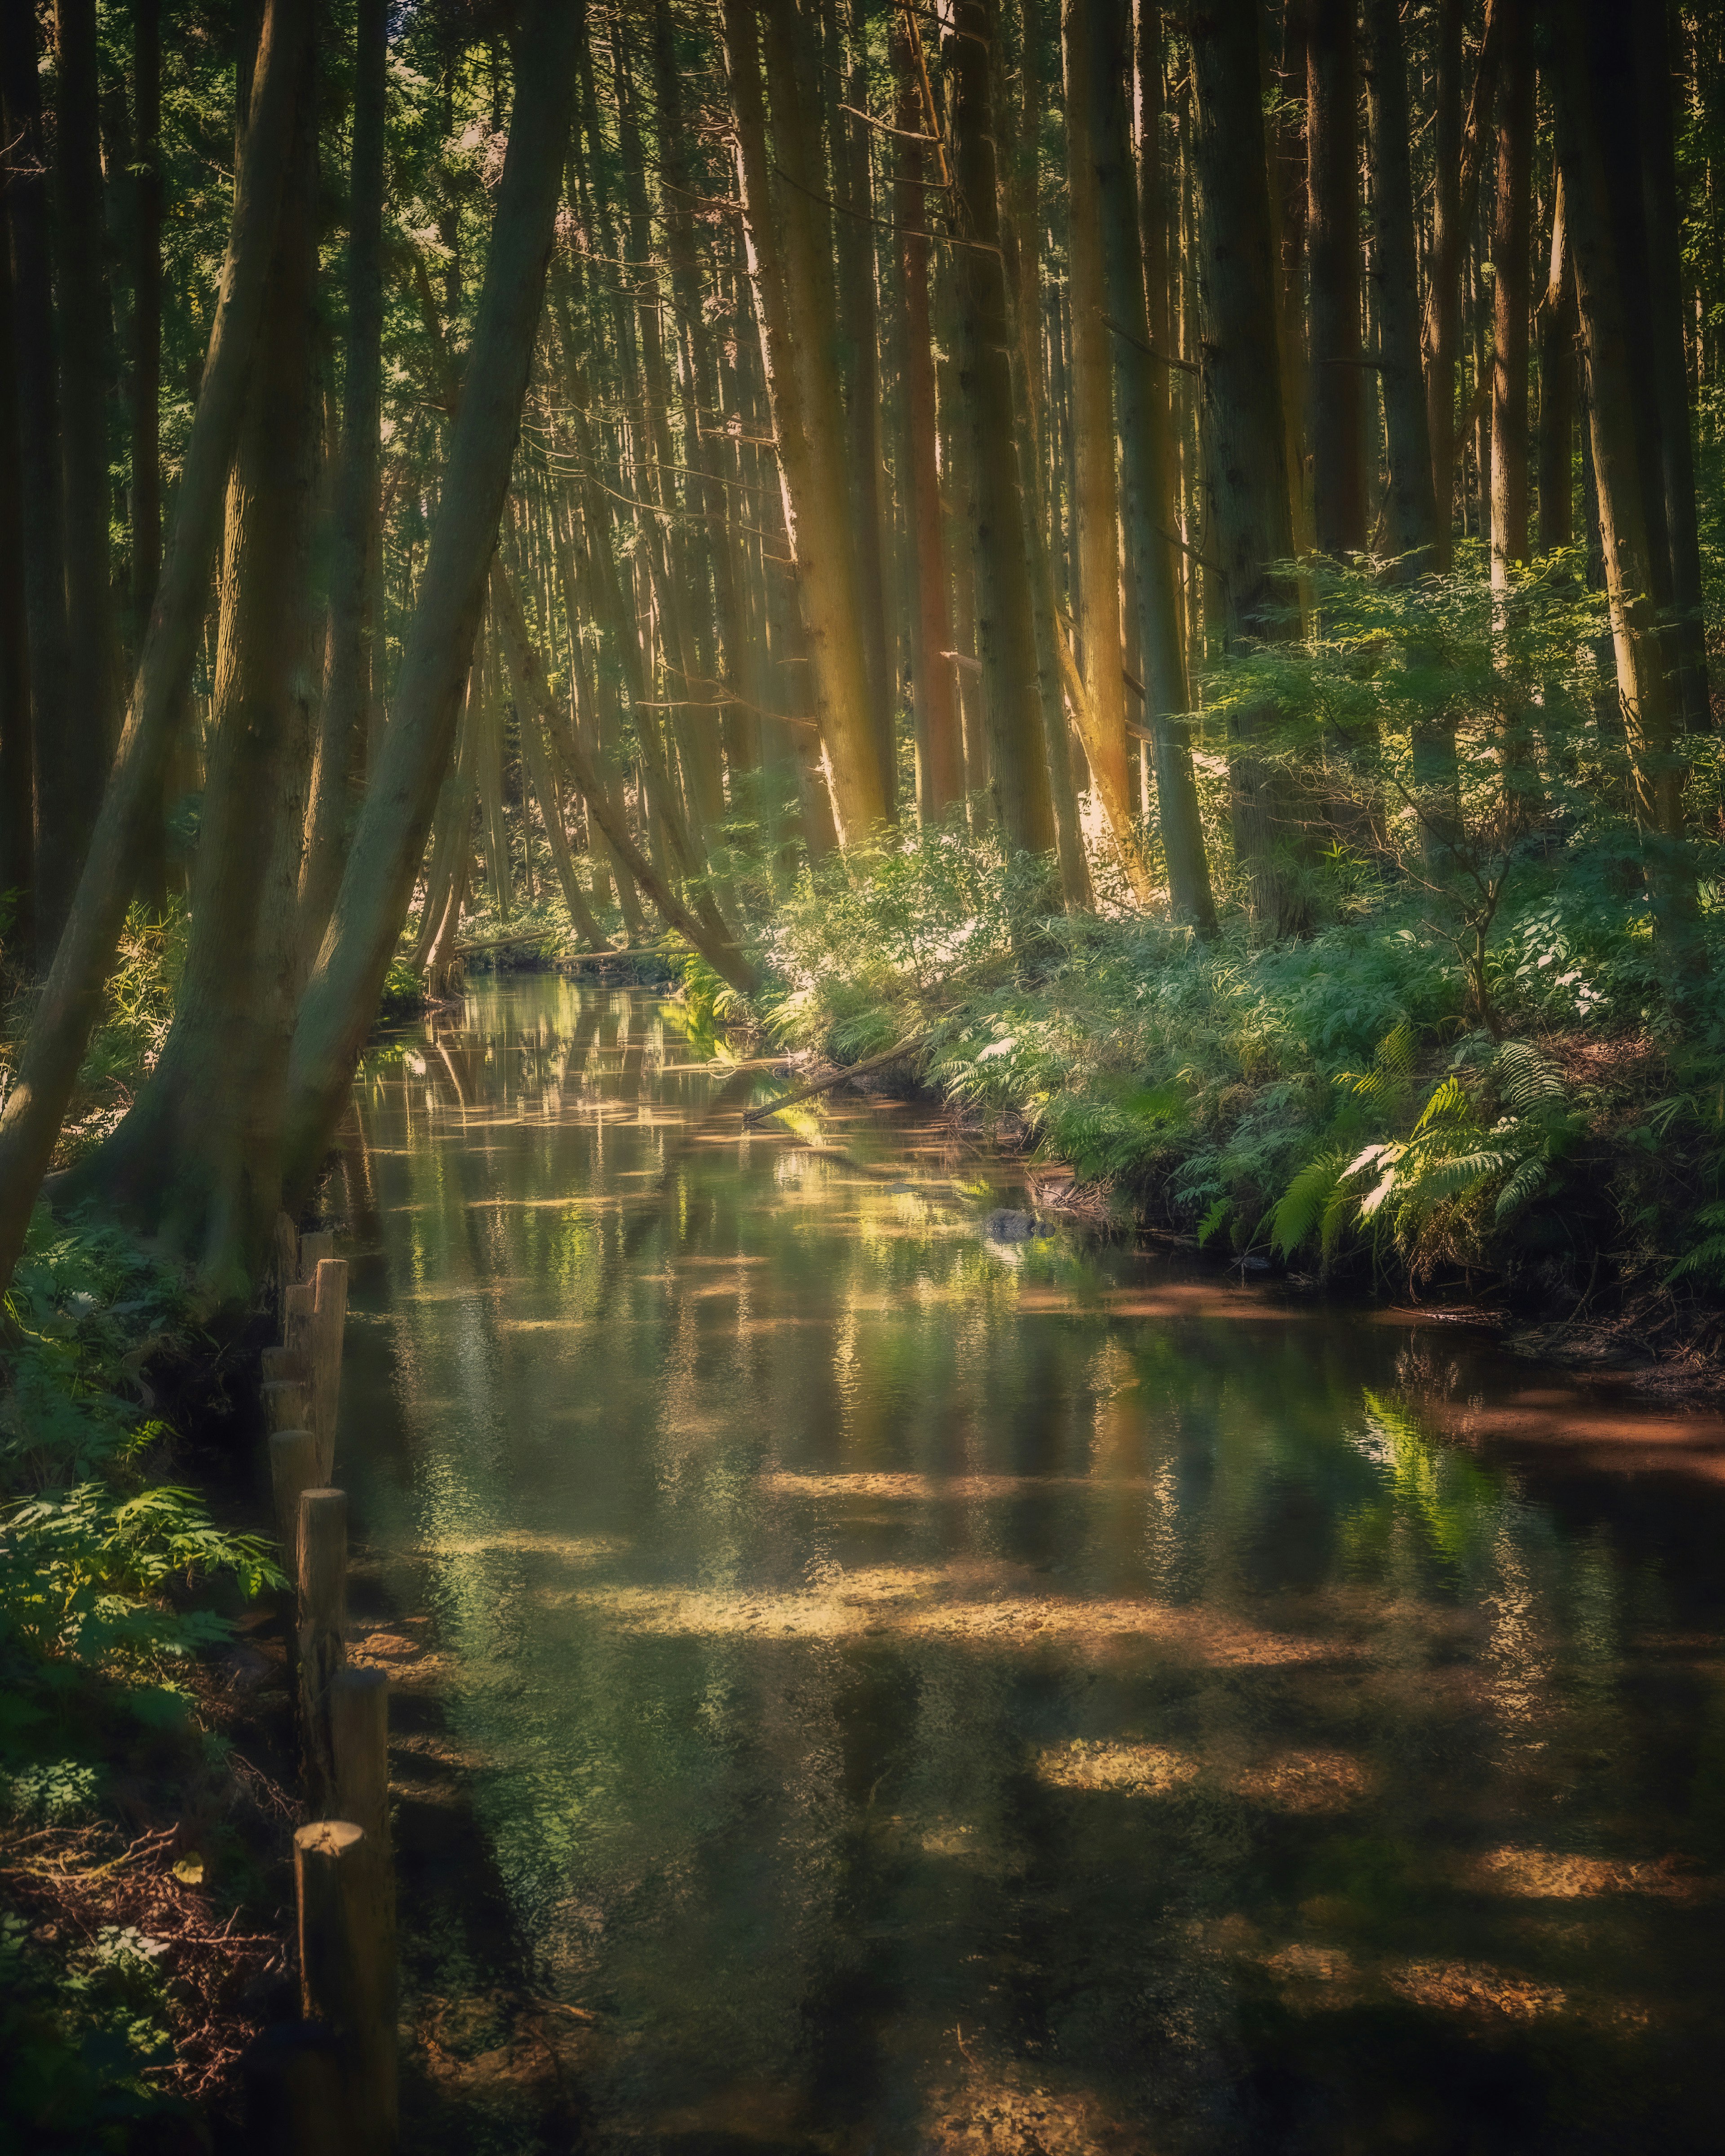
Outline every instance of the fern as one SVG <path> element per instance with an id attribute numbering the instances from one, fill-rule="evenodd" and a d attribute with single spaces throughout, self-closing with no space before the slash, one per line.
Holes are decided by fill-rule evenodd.
<path id="1" fill-rule="evenodd" d="M 1225 1195 L 1215 1202 L 1207 1212 L 1198 1230 L 1197 1241 L 1202 1248 L 1226 1224 L 1233 1211 L 1233 1200 Z"/>
<path id="2" fill-rule="evenodd" d="M 1714 1230 L 1683 1255 L 1665 1276 L 1666 1286 L 1683 1278 L 1705 1278 L 1718 1285 L 1725 1285 L 1725 1202 L 1714 1202 L 1699 1208 L 1693 1217 L 1694 1225 Z"/>
<path id="3" fill-rule="evenodd" d="M 1296 1173 L 1274 1209 L 1271 1229 L 1271 1247 L 1279 1255 L 1290 1256 L 1305 1245 L 1317 1229 L 1324 1229 L 1327 1241 L 1332 1240 L 1328 1228 L 1329 1214 L 1346 1173 L 1341 1152 L 1331 1150 L 1310 1161 Z"/>
<path id="4" fill-rule="evenodd" d="M 1527 1042 L 1513 1041 L 1503 1045 L 1494 1061 L 1491 1070 L 1504 1101 L 1518 1115 L 1538 1115 L 1567 1100 L 1568 1090 L 1561 1071 L 1538 1050 Z"/>
<path id="5" fill-rule="evenodd" d="M 1520 1163 L 1497 1200 L 1494 1217 L 1499 1222 L 1504 1221 L 1534 1196 L 1544 1186 L 1549 1177 L 1549 1163 L 1543 1153 L 1531 1153 Z"/>

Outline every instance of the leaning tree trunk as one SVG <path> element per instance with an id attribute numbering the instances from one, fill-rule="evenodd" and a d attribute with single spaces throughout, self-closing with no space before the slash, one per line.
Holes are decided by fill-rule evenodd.
<path id="1" fill-rule="evenodd" d="M 227 487 L 266 289 L 294 122 L 300 56 L 311 13 L 307 0 L 269 0 L 259 40 L 251 117 L 239 167 L 221 285 L 167 545 L 128 716 L 70 914 L 33 1015 L 16 1079 L 0 1116 L 0 1285 L 11 1276 L 101 1002 L 112 955 L 136 881 L 138 863 L 152 819 L 159 818 L 164 776 L 200 643 L 211 568 L 221 530 Z"/>
<path id="2" fill-rule="evenodd" d="M 1311 0 L 1307 47 L 1308 244 L 1311 287 L 1309 357 L 1316 544 L 1328 554 L 1362 551 L 1368 542 L 1361 355 L 1361 266 L 1358 118 L 1358 92 L 1354 0 Z"/>
<path id="3" fill-rule="evenodd" d="M 1686 768 L 1681 748 L 1681 714 L 1665 635 L 1671 601 L 1669 552 L 1661 531 L 1663 496 L 1656 444 L 1636 419 L 1651 370 L 1645 296 L 1636 293 L 1645 265 L 1635 141 L 1620 90 L 1632 59 L 1629 31 L 1613 0 L 1571 0 L 1556 39 L 1555 85 L 1558 147 L 1589 387 L 1589 419 L 1620 695 L 1630 743 L 1631 773 L 1657 960 L 1667 998 L 1680 1016 L 1685 1013 L 1706 970 L 1694 860 L 1685 841 L 1681 803 Z"/>
<path id="4" fill-rule="evenodd" d="M 309 963 L 320 947 L 341 873 L 344 844 L 368 734 L 376 625 L 370 618 L 377 554 L 382 321 L 382 264 L 388 0 L 358 0 L 347 290 L 347 334 L 339 466 L 332 521 L 327 646 L 323 704 L 313 775 L 300 895 L 302 934 Z"/>
<path id="5" fill-rule="evenodd" d="M 16 894 L 8 940 L 17 952 L 28 953 L 33 941 L 34 783 L 25 563 L 19 518 L 0 514 L 0 890 Z M 0 220 L 0 501 L 16 502 L 22 495 L 13 316 L 11 258 Z"/>
<path id="6" fill-rule="evenodd" d="M 1200 198 L 1199 288 L 1204 331 L 1201 409 L 1207 532 L 1213 536 L 1228 636 L 1276 639 L 1297 631 L 1294 593 L 1276 567 L 1291 557 L 1293 545 L 1281 384 L 1276 363 L 1276 257 L 1264 155 L 1258 0 L 1214 0 L 1189 23 L 1195 98 L 1194 157 Z M 1275 706 L 1265 701 L 1230 715 L 1233 831 L 1236 852 L 1249 877 L 1253 919 L 1276 936 L 1297 932 L 1305 916 L 1286 855 L 1295 836 L 1286 786 L 1253 745 L 1276 721 Z"/>
<path id="7" fill-rule="evenodd" d="M 1129 176 L 1127 44 L 1127 0 L 1103 0 L 1097 9 L 1095 42 L 1100 112 L 1106 144 L 1101 206 L 1119 407 L 1125 526 L 1136 572 L 1134 586 L 1161 834 L 1173 917 L 1206 936 L 1214 933 L 1216 919 L 1188 731 L 1190 705 L 1175 549 L 1169 537 L 1176 521 L 1166 356 L 1151 357 L 1153 337 L 1145 264 L 1165 262 L 1165 245 L 1140 242 L 1138 203 L 1160 229 L 1168 213 L 1153 120 L 1145 130 L 1136 198 Z M 1149 0 L 1140 0 L 1152 23 L 1139 27 L 1140 74 L 1160 88 L 1162 67 L 1161 10 Z"/>
<path id="8" fill-rule="evenodd" d="M 249 1290 L 280 1204 L 280 1111 L 286 1053 L 301 973 L 296 915 L 300 846 L 315 705 L 311 574 L 320 450 L 315 352 L 316 137 L 308 49 L 290 178 L 284 194 L 257 362 L 228 488 L 212 739 L 192 898 L 192 930 L 172 1025 L 160 1059 L 115 1135 L 69 1178 L 71 1193 L 91 1192 L 195 1263 L 214 1293 L 237 1300 Z"/>

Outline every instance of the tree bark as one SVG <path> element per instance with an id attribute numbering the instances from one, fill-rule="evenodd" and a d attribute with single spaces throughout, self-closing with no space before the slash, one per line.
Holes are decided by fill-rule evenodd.
<path id="1" fill-rule="evenodd" d="M 311 13 L 306 0 L 269 0 L 261 36 L 251 121 L 242 155 L 222 280 L 167 547 L 126 721 L 70 914 L 34 1014 L 15 1082 L 0 1115 L 0 1284 L 9 1279 L 97 1016 L 112 955 L 136 884 L 139 856 L 151 819 L 159 818 L 164 775 L 201 638 L 212 562 L 221 531 L 226 489 L 264 299 L 299 89 L 300 59 Z"/>
<path id="2" fill-rule="evenodd" d="M 308 963 L 320 947 L 341 877 L 345 843 L 369 734 L 376 626 L 371 617 L 378 537 L 382 314 L 382 264 L 388 0 L 357 0 L 347 288 L 348 326 L 340 455 L 332 521 L 326 662 L 300 901 Z"/>
<path id="3" fill-rule="evenodd" d="M 477 319 L 435 521 L 381 754 L 367 793 L 322 949 L 300 1007 L 290 1065 L 286 1188 L 295 1199 L 307 1188 L 346 1093 L 355 1057 L 372 1019 L 413 887 L 458 716 L 508 481 L 539 322 L 568 138 L 578 46 L 585 29 L 583 8 L 541 0 L 516 35 L 516 93 Z"/>
<path id="4" fill-rule="evenodd" d="M 1156 343 L 1147 289 L 1145 266 L 1166 262 L 1166 201 L 1154 120 L 1142 129 L 1137 201 L 1129 183 L 1126 0 L 1105 0 L 1096 11 L 1096 44 L 1109 160 L 1120 171 L 1122 184 L 1101 187 L 1109 311 L 1117 326 L 1113 356 L 1118 395 L 1126 531 L 1136 572 L 1133 581 L 1162 840 L 1172 916 L 1207 937 L 1215 931 L 1216 919 L 1188 731 L 1191 699 L 1181 618 L 1177 552 L 1167 535 L 1177 527 L 1167 367 L 1142 348 Z M 1161 9 L 1150 0 L 1140 0 L 1138 69 L 1146 85 L 1153 76 L 1158 107 L 1163 69 Z M 1157 233 L 1141 234 L 1137 204 Z"/>
<path id="5" fill-rule="evenodd" d="M 1307 57 L 1308 244 L 1311 281 L 1310 326 L 1312 485 L 1317 546 L 1329 554 L 1363 551 L 1368 536 L 1362 422 L 1363 377 L 1361 367 L 1361 263 L 1358 129 L 1358 91 L 1354 0 L 1310 0 Z"/>
<path id="6" fill-rule="evenodd" d="M 131 385 L 131 587 L 135 645 L 141 644 L 160 570 L 162 546 L 162 502 L 159 434 L 162 275 L 162 234 L 165 192 L 161 163 L 161 0 L 136 0 L 133 24 L 135 209 Z"/>
<path id="7" fill-rule="evenodd" d="M 1282 393 L 1276 358 L 1276 265 L 1266 161 L 1260 152 L 1263 126 L 1258 0 L 1209 0 L 1189 20 L 1195 100 L 1194 156 L 1200 198 L 1199 290 L 1204 329 L 1201 408 L 1207 529 L 1219 561 L 1226 630 L 1231 641 L 1250 635 L 1272 641 L 1298 632 L 1294 593 L 1273 566 L 1290 558 L 1293 545 Z M 1275 719 L 1275 706 L 1266 702 L 1232 714 L 1232 818 L 1235 850 L 1249 878 L 1253 919 L 1277 936 L 1298 931 L 1306 914 L 1284 855 L 1294 832 L 1286 786 L 1251 746 Z"/>

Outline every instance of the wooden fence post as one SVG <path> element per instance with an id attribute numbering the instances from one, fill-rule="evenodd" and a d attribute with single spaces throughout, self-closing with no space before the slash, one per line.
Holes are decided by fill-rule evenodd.
<path id="1" fill-rule="evenodd" d="M 302 2011 L 333 2030 L 339 2046 L 349 2148 L 383 2156 L 395 2147 L 398 2123 L 395 2010 L 386 1911 L 380 1895 L 388 1866 L 372 1861 L 363 1830 L 351 1821 L 326 1820 L 299 1829 L 295 1836 L 295 1866 L 299 1918 Z"/>
<path id="2" fill-rule="evenodd" d="M 316 1440 L 313 1433 L 302 1428 L 273 1431 L 269 1441 L 271 1486 L 279 1536 L 283 1551 L 284 1568 L 297 1587 L 300 1574 L 300 1499 L 305 1490 L 320 1486 Z"/>
<path id="3" fill-rule="evenodd" d="M 347 1261 L 326 1256 L 317 1265 L 314 1285 L 315 1300 L 311 1373 L 315 1424 L 319 1435 L 326 1480 L 332 1474 L 338 1414 L 347 1294 Z"/>
<path id="4" fill-rule="evenodd" d="M 305 1383 L 306 1375 L 294 1352 L 284 1343 L 265 1347 L 261 1352 L 261 1373 L 264 1383 L 287 1382 Z"/>
<path id="5" fill-rule="evenodd" d="M 354 1821 L 383 1850 L 388 1845 L 388 1683 L 386 1673 L 373 1667 L 342 1667 L 332 1680 L 328 1696 L 335 1779 L 335 1807 L 340 1816 Z"/>
<path id="6" fill-rule="evenodd" d="M 290 1429 L 306 1430 L 311 1429 L 311 1399 L 309 1387 L 300 1379 L 278 1378 L 265 1379 L 260 1389 L 267 1428 L 271 1432 Z"/>
<path id="7" fill-rule="evenodd" d="M 300 1236 L 299 1249 L 300 1265 L 296 1277 L 302 1281 L 315 1280 L 317 1264 L 332 1255 L 335 1241 L 334 1231 L 325 1229 L 308 1232 Z"/>
<path id="8" fill-rule="evenodd" d="M 244 2092 L 244 2144 L 249 2156 L 326 2156 L 342 2148 L 346 2101 L 340 2046 L 333 2031 L 316 2021 L 277 2022 L 262 2031 L 242 2056 L 241 2076 Z"/>
<path id="9" fill-rule="evenodd" d="M 300 1240 L 296 1224 L 285 1212 L 279 1212 L 272 1226 L 273 1265 L 278 1296 L 284 1295 L 287 1287 L 299 1280 L 301 1275 Z"/>
<path id="10" fill-rule="evenodd" d="M 326 1815 L 335 1781 L 326 1697 L 331 1682 L 345 1659 L 347 1543 L 347 1497 L 343 1490 L 313 1486 L 301 1491 L 299 1512 L 297 1644 L 300 1676 L 300 1692 L 311 1806 L 315 1815 Z"/>

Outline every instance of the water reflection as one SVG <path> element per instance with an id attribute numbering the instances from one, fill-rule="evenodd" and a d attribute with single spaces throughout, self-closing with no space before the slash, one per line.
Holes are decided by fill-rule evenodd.
<path id="1" fill-rule="evenodd" d="M 419 2141 L 470 2149 L 1169 2151 L 1712 2148 L 1722 2123 L 1707 2062 L 1721 2035 L 1719 1862 L 1725 1844 L 1717 1483 L 1617 1472 L 1621 1460 L 1714 1466 L 1722 1432 L 1582 1402 L 1434 1327 L 1326 1315 L 1127 1250 L 984 1245 L 980 1223 L 1009 1182 L 942 1123 L 855 1101 L 747 1133 L 739 1111 L 773 1087 L 762 1070 L 700 1060 L 653 999 L 533 977 L 490 990 L 362 1072 L 344 1165 L 354 1225 L 356 1322 L 342 1414 L 345 1470 L 396 1618 L 365 1649 L 397 1670 L 406 1926 L 419 2066 L 443 2097 Z M 1565 1418 L 1597 1424 L 1578 1466 L 1551 1440 Z"/>

